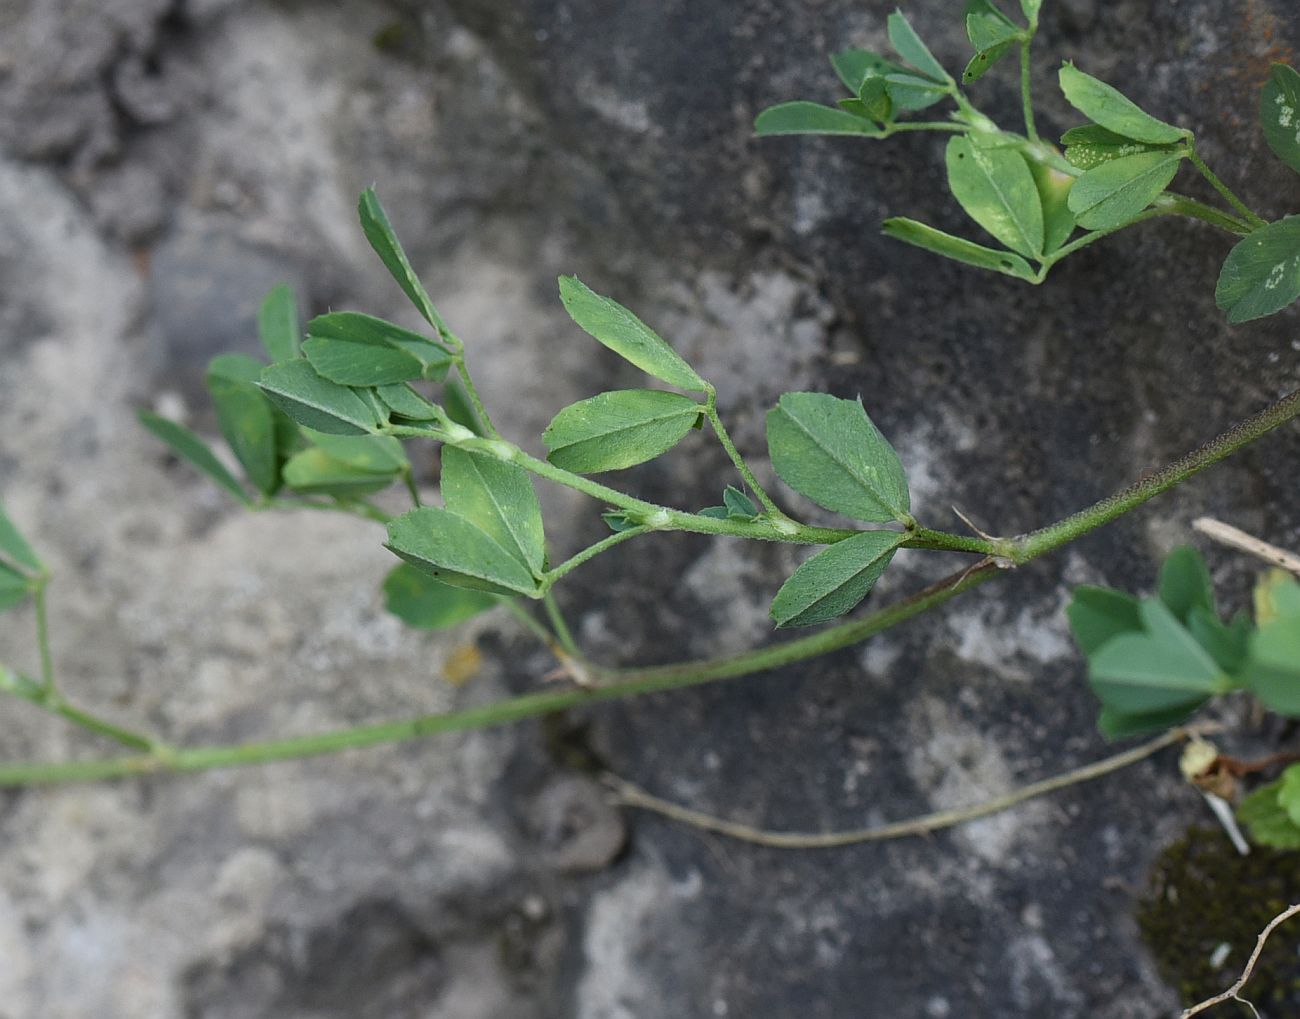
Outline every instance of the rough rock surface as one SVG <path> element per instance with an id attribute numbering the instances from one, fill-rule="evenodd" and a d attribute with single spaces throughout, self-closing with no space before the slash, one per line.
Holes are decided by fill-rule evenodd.
<path id="1" fill-rule="evenodd" d="M 504 614 L 436 638 L 405 631 L 382 611 L 376 586 L 390 562 L 371 526 L 322 514 L 245 515 L 168 456 L 133 421 L 134 408 L 150 404 L 212 431 L 200 380 L 207 357 L 250 346 L 256 300 L 278 278 L 295 283 L 305 312 L 349 306 L 411 320 L 354 226 L 355 193 L 374 181 L 446 316 L 469 341 L 498 424 L 528 445 L 560 405 L 635 377 L 569 326 L 554 296 L 554 275 L 573 271 L 637 309 L 716 382 L 741 448 L 762 454 L 762 412 L 787 388 L 862 394 L 907 463 L 918 513 L 951 527 L 950 504 L 999 533 L 1041 525 L 1117 488 L 1297 384 L 1296 311 L 1230 330 L 1213 307 L 1212 284 L 1228 241 L 1186 221 L 1156 223 L 1072 257 L 1039 289 L 953 266 L 879 236 L 881 218 L 901 213 L 961 232 L 961 215 L 942 190 L 940 143 L 925 135 L 882 143 L 750 137 L 751 117 L 770 101 L 835 95 L 824 54 L 845 44 L 883 46 L 884 0 L 610 3 L 593 0 L 286 0 L 10 0 L 0 8 L 0 497 L 54 566 L 54 650 L 67 691 L 101 712 L 196 744 L 300 733 L 482 701 L 536 686 L 551 663 Z M 803 855 L 751 847 L 609 808 L 574 761 L 591 758 L 662 795 L 757 825 L 798 831 L 854 827 L 971 802 L 1104 754 L 1061 610 L 1075 582 L 1149 586 L 1156 561 L 1207 511 L 1283 545 L 1300 546 L 1300 443 L 1293 429 L 1069 550 L 863 647 L 738 682 L 614 705 L 564 720 L 251 770 L 0 795 L 0 1018 L 379 1017 L 977 1016 L 1111 1019 L 1168 1014 L 1176 1004 L 1138 940 L 1131 907 L 1152 856 L 1204 810 L 1167 759 L 935 837 Z M 1037 74 L 1046 86 L 1058 59 L 1071 58 L 1196 134 L 1208 161 L 1270 216 L 1296 207 L 1300 190 L 1253 128 L 1254 92 L 1271 61 L 1300 51 L 1300 17 L 1285 0 L 1047 0 Z M 561 590 L 583 641 L 603 661 L 652 663 L 739 649 L 768 639 L 766 602 L 798 557 L 784 550 L 661 536 L 595 561 Z M 722 455 L 694 436 L 669 458 L 627 477 L 646 495 L 702 506 L 729 480 Z M 15 703 L 0 713 L 0 758 L 86 756 L 112 748 Z M 966 58 L 952 4 L 913 0 L 908 13 L 950 66 Z M 591 505 L 549 492 L 545 504 L 561 554 L 601 528 Z M 953 564 L 902 554 L 872 600 L 900 596 Z M 0 618 L 0 659 L 32 667 L 30 609 Z M 470 644 L 482 661 L 463 692 L 441 680 L 442 664 Z M 1218 580 L 1240 601 L 1250 572 L 1239 559 L 1209 550 Z M 978 90 L 989 111 L 1014 116 L 1010 79 L 995 72 Z M 1046 87 L 1045 134 L 1075 121 Z"/>

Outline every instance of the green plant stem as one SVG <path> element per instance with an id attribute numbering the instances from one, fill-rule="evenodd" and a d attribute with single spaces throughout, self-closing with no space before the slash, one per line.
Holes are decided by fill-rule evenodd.
<path id="1" fill-rule="evenodd" d="M 415 508 L 420 508 L 422 504 L 416 484 L 414 479 L 412 470 L 408 467 L 402 473 L 404 482 L 410 495 Z"/>
<path id="2" fill-rule="evenodd" d="M 40 661 L 41 679 L 39 686 L 45 696 L 55 696 L 56 683 L 49 638 L 46 597 L 46 591 L 48 584 L 48 577 L 42 577 L 37 584 L 33 593 L 35 613 L 35 622 Z"/>
<path id="3" fill-rule="evenodd" d="M 555 650 L 560 648 L 557 636 L 548 630 L 522 605 L 515 598 L 503 597 L 500 601 L 501 606 L 527 629 L 546 647 Z"/>
<path id="4" fill-rule="evenodd" d="M 1172 213 L 1160 209 L 1148 209 L 1121 226 L 1089 232 L 1042 258 L 1041 262 L 1044 268 L 1044 272 L 1062 259 L 1095 242 L 1118 231 L 1158 216 Z"/>
<path id="5" fill-rule="evenodd" d="M 1296 390 L 1176 461 L 1152 473 L 1125 489 L 1052 525 L 1012 539 L 1009 556 L 1017 564 L 1026 562 L 1073 540 L 1119 517 L 1159 494 L 1166 491 L 1300 415 L 1300 390 Z"/>
<path id="6" fill-rule="evenodd" d="M 1165 213 L 1182 215 L 1196 219 L 1239 236 L 1248 235 L 1253 228 L 1247 223 L 1221 210 L 1176 192 L 1166 191 L 1157 201 L 1157 207 Z"/>
<path id="7" fill-rule="evenodd" d="M 495 427 L 477 390 L 470 374 L 466 366 L 462 350 L 457 352 L 453 359 L 458 374 L 474 412 L 487 432 L 489 437 L 499 439 L 500 434 Z"/>
<path id="8" fill-rule="evenodd" d="M 510 460 L 543 479 L 577 491 L 631 513 L 649 529 L 654 530 L 687 532 L 806 544 L 830 544 L 860 533 L 856 530 L 816 527 L 800 524 L 782 517 L 776 520 L 762 518 L 752 521 L 720 519 L 673 509 L 644 501 L 534 457 L 514 447 Z M 465 445 L 474 445 L 476 440 L 469 440 Z"/>
<path id="9" fill-rule="evenodd" d="M 983 538 L 952 534 L 917 526 L 908 532 L 909 536 L 900 547 L 931 550 L 965 552 L 993 556 L 1001 554 L 1001 548 L 996 542 Z"/>
<path id="10" fill-rule="evenodd" d="M 548 590 L 542 599 L 544 607 L 560 645 L 568 654 L 576 658 L 582 659 L 583 657 L 570 628 L 553 594 Z"/>
<path id="11" fill-rule="evenodd" d="M 300 509 L 309 509 L 317 511 L 339 513 L 386 524 L 393 516 L 381 508 L 363 500 L 357 499 L 344 502 L 329 502 L 304 499 L 286 499 L 274 497 L 255 507 L 260 510 L 279 509 L 287 510 Z"/>
<path id="12" fill-rule="evenodd" d="M 1039 143 L 1039 136 L 1036 129 L 1032 102 L 1031 81 L 1031 55 L 1032 33 L 1037 26 L 1031 23 L 1030 30 L 1031 34 L 1019 43 L 1020 59 L 1020 79 L 1023 114 L 1027 137 L 1033 143 Z"/>
<path id="13" fill-rule="evenodd" d="M 652 531 L 650 527 L 632 527 L 625 530 L 614 533 L 584 549 L 546 573 L 543 583 L 544 590 L 548 591 L 561 578 L 573 570 L 596 556 L 621 543 Z"/>
<path id="14" fill-rule="evenodd" d="M 884 125 L 879 135 L 871 136 L 882 140 L 894 134 L 909 132 L 934 131 L 958 133 L 967 133 L 970 129 L 968 125 L 962 123 L 945 121 L 933 122 L 903 121 Z"/>
<path id="15" fill-rule="evenodd" d="M 1189 142 L 1187 149 L 1189 160 L 1223 198 L 1235 209 L 1244 216 L 1246 221 L 1255 228 L 1264 226 L 1268 223 L 1256 214 L 1230 189 L 1213 172 L 1197 153 L 1193 144 Z"/>
<path id="16" fill-rule="evenodd" d="M 171 749 L 160 741 L 110 722 L 73 705 L 51 686 L 45 686 L 25 676 L 19 675 L 19 687 L 9 692 L 43 710 L 61 717 L 83 728 L 107 737 L 132 749 L 141 750 L 164 757 L 170 755 Z"/>
<path id="17" fill-rule="evenodd" d="M 617 670 L 588 665 L 586 674 L 601 685 L 542 691 L 475 708 L 275 741 L 184 749 L 101 760 L 0 765 L 0 786 L 89 781 L 169 771 L 185 772 L 265 763 L 415 739 L 440 733 L 501 725 L 608 700 L 682 688 L 760 672 L 816 657 L 858 642 L 932 609 L 1002 574 L 1007 560 L 1020 565 L 1054 550 L 1099 527 L 1300 416 L 1299 389 L 1163 469 L 1116 494 L 1057 523 L 1000 543 L 1010 553 L 1001 562 L 989 557 L 875 613 L 794 640 L 732 656 L 646 668 Z"/>
<path id="18" fill-rule="evenodd" d="M 700 663 L 627 671 L 595 670 L 596 677 L 614 680 L 605 685 L 546 690 L 479 707 L 268 742 L 178 749 L 162 755 L 149 754 L 100 760 L 0 765 L 0 787 L 98 780 L 164 772 L 185 772 L 260 764 L 405 741 L 443 733 L 493 727 L 620 698 L 687 687 L 787 664 L 847 645 L 918 614 L 996 575 L 997 569 L 990 562 L 952 580 L 944 581 L 872 616 L 809 637 L 742 655 Z"/>
<path id="19" fill-rule="evenodd" d="M 705 413 L 717 437 L 743 479 L 757 497 L 768 514 L 778 518 L 785 518 L 785 514 L 779 509 L 766 491 L 759 483 L 735 445 L 721 420 L 716 408 L 716 392 L 710 390 L 705 408 Z"/>

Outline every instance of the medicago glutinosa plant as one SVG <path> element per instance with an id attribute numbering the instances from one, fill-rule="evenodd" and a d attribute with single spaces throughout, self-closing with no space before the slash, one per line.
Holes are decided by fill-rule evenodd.
<path id="1" fill-rule="evenodd" d="M 497 429 L 472 379 L 473 344 L 451 330 L 413 270 L 375 193 L 367 190 L 358 204 L 361 230 L 424 323 L 419 332 L 357 311 L 329 312 L 299 326 L 294 295 L 284 286 L 273 288 L 258 317 L 266 361 L 243 355 L 218 356 L 207 375 L 220 430 L 243 477 L 236 477 L 200 436 L 175 422 L 144 412 L 143 424 L 249 510 L 306 507 L 349 513 L 385 526 L 387 546 L 399 560 L 383 584 L 388 609 L 414 627 L 442 628 L 497 608 L 511 613 L 554 652 L 570 682 L 476 708 L 312 735 L 234 745 L 185 747 L 117 725 L 73 706 L 56 683 L 45 610 L 46 568 L 12 522 L 0 512 L 0 609 L 34 599 L 39 671 L 35 676 L 0 665 L 0 688 L 123 744 L 132 753 L 100 759 L 0 765 L 0 784 L 71 781 L 250 764 L 505 723 L 609 699 L 715 681 L 798 662 L 863 640 L 1040 557 L 1136 508 L 1300 415 L 1300 391 L 1289 394 L 1184 457 L 1061 521 L 1010 538 L 949 532 L 926 525 L 935 508 L 913 505 L 904 464 L 861 402 L 815 392 L 785 393 L 767 413 L 766 454 L 787 491 L 765 490 L 719 417 L 715 388 L 645 321 L 570 275 L 559 280 L 559 297 L 577 328 L 645 373 L 642 387 L 596 394 L 557 411 L 540 438 L 547 457 L 534 456 Z M 964 15 L 975 54 L 961 79 L 973 83 L 1004 54 L 1020 54 L 1024 132 L 1003 130 L 976 109 L 899 12 L 887 24 L 897 60 L 854 49 L 837 54 L 832 64 L 853 95 L 834 107 L 796 101 L 767 110 L 756 120 L 759 134 L 827 133 L 879 139 L 901 131 L 950 132 L 946 161 L 951 192 L 1002 250 L 955 238 L 909 219 L 890 219 L 886 233 L 965 263 L 1038 283 L 1062 257 L 1125 226 L 1166 214 L 1188 215 L 1241 237 L 1225 264 L 1217 295 L 1232 322 L 1275 312 L 1300 296 L 1300 218 L 1264 223 L 1225 187 L 1197 155 L 1191 133 L 1148 115 L 1113 89 L 1072 66 L 1060 72 L 1065 96 L 1090 122 L 1066 133 L 1063 152 L 1039 137 L 1034 125 L 1028 60 L 1040 4 L 1022 0 L 1023 25 L 986 0 L 971 0 Z M 825 625 L 805 635 L 736 655 L 648 668 L 607 668 L 583 655 L 553 598 L 553 586 L 596 556 L 664 530 L 805 545 L 815 550 L 772 595 L 771 616 L 780 629 Z M 1158 597 L 1144 601 L 1098 589 L 1080 589 L 1069 614 L 1103 707 L 1102 729 L 1115 736 L 1173 725 L 1217 694 L 1246 686 L 1277 711 L 1300 715 L 1295 584 L 1273 581 L 1254 621 L 1219 619 L 1200 559 L 1181 552 L 1166 565 Z M 706 428 L 721 445 L 735 473 L 718 482 L 715 506 L 661 506 L 597 479 L 667 454 L 693 430 Z M 970 554 L 970 561 L 950 576 L 885 607 L 849 619 L 901 547 Z M 559 563 L 551 559 L 535 481 L 572 488 L 595 502 L 606 526 L 582 551 Z M 1273 151 L 1300 172 L 1300 142 L 1291 129 L 1300 103 L 1300 75 L 1278 64 L 1264 92 L 1262 122 Z M 440 449 L 438 500 L 425 505 L 404 444 L 432 439 Z M 1167 190 L 1184 161 L 1206 176 L 1229 206 L 1218 209 Z M 843 527 L 812 526 L 793 508 L 801 497 L 844 518 Z M 371 497 L 399 485 L 409 493 L 410 509 L 394 516 Z M 945 120 L 913 121 L 905 116 L 946 101 L 955 108 Z"/>

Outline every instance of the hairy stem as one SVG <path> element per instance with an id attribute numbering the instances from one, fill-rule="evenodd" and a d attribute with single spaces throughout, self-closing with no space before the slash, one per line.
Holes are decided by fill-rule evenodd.
<path id="1" fill-rule="evenodd" d="M 544 597 L 549 598 L 549 589 L 560 579 L 574 569 L 598 555 L 623 542 L 650 532 L 653 529 L 646 527 L 632 527 L 625 530 L 613 533 L 600 541 L 582 550 L 545 574 L 544 587 L 547 593 Z M 547 608 L 548 614 L 554 610 L 548 602 Z"/>
<path id="2" fill-rule="evenodd" d="M 705 408 L 705 413 L 717 437 L 743 479 L 756 496 L 768 514 L 778 518 L 784 518 L 785 514 L 779 509 L 769 495 L 756 479 L 748 465 L 739 452 L 722 422 L 716 408 L 716 393 L 710 390 Z"/>
<path id="3" fill-rule="evenodd" d="M 553 594 L 549 590 L 543 597 L 543 605 L 557 637 L 564 651 L 576 658 L 581 658 L 582 655 L 570 628 Z"/>
<path id="4" fill-rule="evenodd" d="M 1054 524 L 1015 538 L 1010 556 L 1017 564 L 1026 562 L 1071 541 L 1117 518 L 1159 494 L 1173 487 L 1300 415 L 1300 390 L 1295 390 L 1262 411 L 1245 420 L 1176 461 L 1146 476 L 1127 488 Z"/>
<path id="5" fill-rule="evenodd" d="M 1009 561 L 1020 565 L 1062 546 L 1112 520 L 1300 415 L 1300 393 L 1298 389 L 1172 464 L 1091 507 L 1050 526 L 1004 542 L 1009 554 L 999 560 L 989 557 L 883 609 L 795 640 L 731 656 L 648 668 L 616 670 L 587 666 L 586 673 L 594 685 L 533 693 L 476 708 L 275 741 L 185 749 L 104 760 L 0 765 L 0 786 L 86 781 L 169 771 L 193 771 L 298 758 L 413 739 L 440 733 L 496 726 L 608 700 L 682 688 L 760 672 L 816 657 L 858 642 L 922 614 L 1005 572 L 999 566 Z"/>

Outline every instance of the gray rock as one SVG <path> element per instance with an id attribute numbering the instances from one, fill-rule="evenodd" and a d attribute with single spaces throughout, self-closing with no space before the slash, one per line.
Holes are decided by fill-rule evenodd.
<path id="1" fill-rule="evenodd" d="M 976 237 L 944 190 L 936 140 L 753 139 L 751 118 L 771 101 L 836 94 L 824 54 L 846 44 L 880 47 L 891 1 L 605 4 L 584 0 L 418 0 L 305 4 L 115 0 L 88 13 L 72 0 L 0 7 L 0 495 L 53 565 L 54 650 L 67 692 L 107 715 L 192 743 L 254 740 L 478 703 L 537 687 L 553 663 L 503 614 L 448 635 L 411 634 L 384 614 L 375 588 L 391 563 L 374 528 L 326 514 L 242 515 L 134 425 L 133 409 L 172 389 L 171 408 L 209 432 L 200 377 L 210 355 L 253 347 L 255 305 L 278 278 L 298 285 L 303 315 L 349 306 L 416 323 L 352 221 L 356 192 L 375 182 L 419 271 L 466 343 L 502 428 L 537 452 L 537 433 L 565 403 L 641 378 L 578 332 L 557 305 L 553 277 L 572 271 L 633 307 L 718 383 L 722 410 L 764 480 L 763 412 L 787 388 L 860 395 L 907 463 L 916 509 L 931 526 L 958 528 L 951 504 L 994 532 L 1016 532 L 1064 515 L 1177 455 L 1296 383 L 1295 312 L 1230 330 L 1213 306 L 1213 279 L 1230 243 L 1193 224 L 1160 221 L 1085 250 L 1036 289 L 943 262 L 878 236 L 883 217 L 901 213 Z M 1061 611 L 1075 583 L 1149 588 L 1157 561 L 1207 511 L 1292 548 L 1300 545 L 1296 446 L 1288 432 L 1076 546 L 867 645 L 759 677 L 592 709 L 538 725 L 252 770 L 0 796 L 0 1012 L 21 1017 L 422 1016 L 616 1019 L 698 1015 L 1148 1017 L 1175 1006 L 1138 939 L 1131 910 L 1150 860 L 1204 810 L 1165 759 L 930 839 L 785 854 L 705 835 L 642 813 L 616 815 L 582 768 L 607 767 L 659 794 L 752 825 L 811 831 L 853 828 L 968 803 L 1106 754 Z M 1060 58 L 1072 59 L 1196 134 L 1207 159 L 1269 216 L 1285 212 L 1296 178 L 1271 158 L 1253 126 L 1255 88 L 1275 55 L 1300 48 L 1300 18 L 1280 0 L 1046 5 L 1036 69 L 1048 137 L 1079 119 L 1047 86 Z M 589 650 L 608 663 L 663 663 L 768 640 L 765 605 L 799 557 L 791 550 L 659 535 L 589 563 L 559 590 Z M 670 457 L 613 480 L 651 499 L 708 506 L 734 474 L 705 436 L 692 434 Z M 0 712 L 0 757 L 53 759 L 113 750 L 19 705 Z M 557 555 L 604 532 L 589 501 L 544 494 Z M 967 46 L 950 4 L 914 0 L 907 10 L 941 59 L 958 66 Z M 917 553 L 897 557 L 871 604 L 904 596 L 957 564 Z M 31 609 L 0 616 L 2 657 L 31 669 Z M 1252 567 L 1210 549 L 1226 603 L 1244 605 Z M 974 92 L 989 111 L 1015 122 L 1011 76 L 995 72 Z M 461 693 L 438 678 L 450 656 L 481 666 Z"/>

